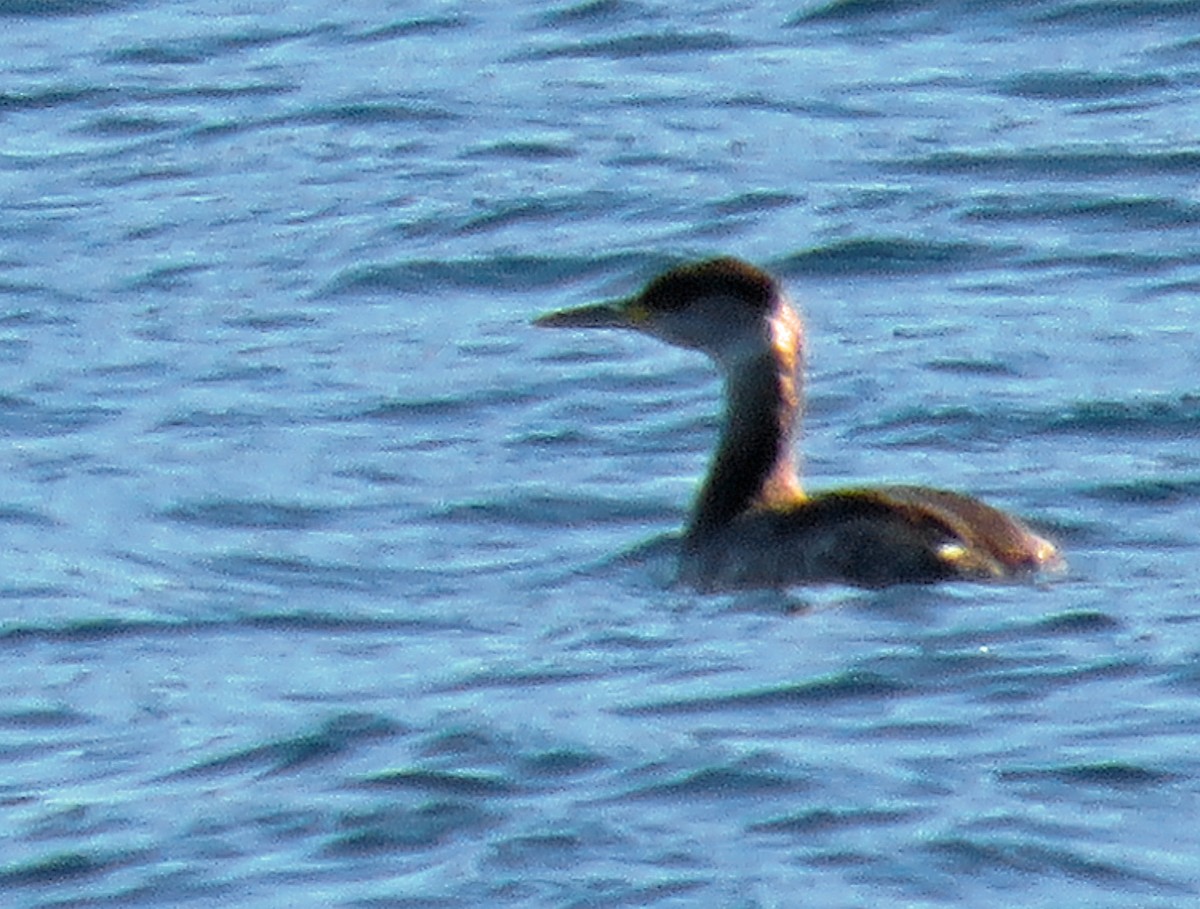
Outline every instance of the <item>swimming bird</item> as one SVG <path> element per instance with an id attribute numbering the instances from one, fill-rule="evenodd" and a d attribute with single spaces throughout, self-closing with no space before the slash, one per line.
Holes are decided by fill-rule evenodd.
<path id="1" fill-rule="evenodd" d="M 857 488 L 807 495 L 796 472 L 793 444 L 803 403 L 805 339 L 802 320 L 778 280 L 744 260 L 722 257 L 670 269 L 630 298 L 550 312 L 533 323 L 546 328 L 630 328 L 680 347 L 701 351 L 713 359 L 725 378 L 725 410 L 717 447 L 683 535 L 678 579 L 704 590 L 837 582 L 869 587 L 959 579 L 994 580 L 1027 576 L 1060 563 L 1056 548 L 1017 519 L 976 499 L 956 492 L 905 485 Z"/>

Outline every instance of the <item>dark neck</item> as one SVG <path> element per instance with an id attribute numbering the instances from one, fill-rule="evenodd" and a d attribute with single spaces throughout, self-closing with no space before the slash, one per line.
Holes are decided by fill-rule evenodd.
<path id="1" fill-rule="evenodd" d="M 783 503 L 801 496 L 792 453 L 793 436 L 802 392 L 795 344 L 786 349 L 771 348 L 728 367 L 725 421 L 713 461 L 693 512 L 687 534 L 690 539 L 701 538 L 722 528 L 748 508 Z"/>

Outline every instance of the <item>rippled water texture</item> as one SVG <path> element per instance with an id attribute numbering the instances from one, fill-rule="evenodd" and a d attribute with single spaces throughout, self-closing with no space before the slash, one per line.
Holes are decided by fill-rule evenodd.
<path id="1" fill-rule="evenodd" d="M 1048 0 L 719 4 L 218 3 L 0 0 L 0 522 L 6 542 L 0 555 L 0 902 L 5 906 L 683 907 L 1180 907 L 1200 900 L 1199 792 L 1200 375 L 1200 12 L 1194 3 Z M 714 436 L 719 383 L 704 359 L 631 336 L 537 332 L 536 313 L 630 290 L 670 262 L 717 253 L 737 254 L 777 271 L 807 313 L 811 364 L 803 462 L 810 486 L 909 481 L 965 490 L 1023 515 L 1065 548 L 1071 570 L 1041 585 L 852 591 L 835 587 L 714 597 L 671 588 L 660 540 L 681 525 Z"/>

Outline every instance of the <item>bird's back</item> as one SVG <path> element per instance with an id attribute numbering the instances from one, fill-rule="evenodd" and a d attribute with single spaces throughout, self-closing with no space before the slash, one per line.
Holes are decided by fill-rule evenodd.
<path id="1" fill-rule="evenodd" d="M 749 511 L 713 533 L 687 540 L 680 572 L 683 581 L 705 589 L 729 589 L 824 582 L 876 587 L 899 583 L 926 583 L 950 579 L 993 580 L 1025 576 L 1052 565 L 1057 557 L 1054 547 L 1014 518 L 975 499 L 955 493 L 910 485 L 824 493 L 783 507 Z"/>

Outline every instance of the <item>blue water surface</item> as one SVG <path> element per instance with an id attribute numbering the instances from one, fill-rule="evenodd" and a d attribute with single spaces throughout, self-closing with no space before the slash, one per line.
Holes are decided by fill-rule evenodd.
<path id="1" fill-rule="evenodd" d="M 665 4 L 627 0 L 561 3 L 0 0 L 0 595 L 0 906 L 479 907 L 1178 907 L 1200 901 L 1200 522 L 1200 10 L 1195 3 L 1050 0 Z M 535 331 L 536 313 L 632 290 L 668 264 L 717 253 L 746 257 L 781 275 L 808 317 L 810 371 L 803 462 L 809 486 L 911 481 L 967 491 L 1024 516 L 1065 549 L 1070 569 L 1039 584 L 852 590 L 838 586 L 705 597 L 673 586 L 658 541 L 681 526 L 714 437 L 721 386 L 704 358 L 636 337 Z"/>

